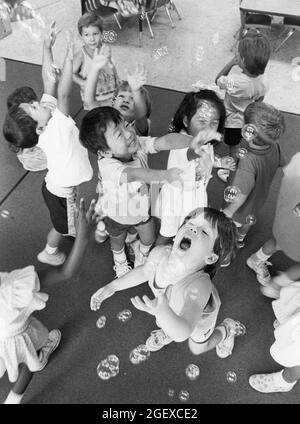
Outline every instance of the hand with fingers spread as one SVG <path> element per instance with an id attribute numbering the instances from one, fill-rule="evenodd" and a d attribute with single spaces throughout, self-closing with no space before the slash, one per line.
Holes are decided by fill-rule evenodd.
<path id="1" fill-rule="evenodd" d="M 195 158 L 196 164 L 196 180 L 198 180 L 204 178 L 204 179 L 208 178 L 211 174 L 213 166 L 212 155 L 210 151 L 207 151 L 207 148 L 210 146 L 209 150 L 213 150 L 213 148 L 211 145 L 200 146 L 197 153 L 199 156 L 196 160 Z"/>
<path id="2" fill-rule="evenodd" d="M 202 130 L 191 140 L 190 147 L 198 154 L 201 150 L 201 146 L 202 146 L 208 143 L 213 140 L 221 141 L 223 135 L 219 133 L 215 130 L 211 128 L 206 128 Z"/>
<path id="3" fill-rule="evenodd" d="M 44 40 L 45 47 L 48 47 L 46 48 L 51 49 L 55 43 L 57 36 L 61 31 L 61 30 L 56 27 L 56 22 L 54 21 L 51 22 L 50 28 Z"/>
<path id="4" fill-rule="evenodd" d="M 131 298 L 131 301 L 134 307 L 149 314 L 156 316 L 165 311 L 170 308 L 169 307 L 167 299 L 165 294 L 161 292 L 158 296 L 151 300 L 147 295 L 143 295 L 142 299 L 138 296 Z"/>
<path id="5" fill-rule="evenodd" d="M 83 198 L 81 198 L 80 201 L 77 218 L 78 226 L 78 234 L 84 234 L 89 238 L 96 226 L 100 218 L 99 217 L 95 210 L 95 207 L 96 201 L 94 198 L 91 202 L 89 207 L 87 211 L 86 212 L 85 202 Z"/>
<path id="6" fill-rule="evenodd" d="M 92 66 L 96 69 L 100 70 L 101 69 L 111 60 L 111 55 L 109 46 L 103 45 L 100 49 L 98 48 L 95 49 L 93 58 L 92 62 Z"/>
<path id="7" fill-rule="evenodd" d="M 99 309 L 103 301 L 108 298 L 112 296 L 115 292 L 115 290 L 113 286 L 113 282 L 102 287 L 93 294 L 90 301 L 90 306 L 91 310 L 95 311 Z"/>
<path id="8" fill-rule="evenodd" d="M 225 169 L 229 169 L 231 171 L 235 171 L 236 167 L 236 163 L 234 159 L 230 156 L 226 156 L 221 158 L 221 167 Z"/>
<path id="9" fill-rule="evenodd" d="M 171 168 L 167 170 L 166 171 L 166 175 L 165 180 L 169 183 L 171 184 L 175 182 L 179 182 L 182 183 L 182 180 L 181 175 L 183 172 L 184 171 L 178 168 Z"/>
<path id="10" fill-rule="evenodd" d="M 127 76 L 127 80 L 130 87 L 133 92 L 136 91 L 140 90 L 141 87 L 146 84 L 147 78 L 147 72 L 145 66 L 141 64 L 138 64 L 138 65 L 133 73 L 129 73 L 126 69 L 125 71 Z"/>

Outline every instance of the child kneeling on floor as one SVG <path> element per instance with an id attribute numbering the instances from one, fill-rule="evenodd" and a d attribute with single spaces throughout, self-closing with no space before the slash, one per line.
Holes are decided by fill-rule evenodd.
<path id="1" fill-rule="evenodd" d="M 145 264 L 133 270 L 121 278 L 113 281 L 97 291 L 91 298 L 91 310 L 99 309 L 103 301 L 118 291 L 133 287 L 147 281 L 155 297 L 152 301 L 145 295 L 142 300 L 137 296 L 130 300 L 136 308 L 155 316 L 160 329 L 153 332 L 145 343 L 149 351 L 156 351 L 173 341 L 180 342 L 188 339 L 190 350 L 197 355 L 216 347 L 218 356 L 224 358 L 231 354 L 234 344 L 234 338 L 239 332 L 240 323 L 229 318 L 225 319 L 219 326 L 215 326 L 221 302 L 217 290 L 211 280 L 218 266 L 224 259 L 235 255 L 236 247 L 236 229 L 234 223 L 221 212 L 211 208 L 197 208 L 187 217 L 177 233 L 173 245 L 155 247 L 151 252 Z"/>

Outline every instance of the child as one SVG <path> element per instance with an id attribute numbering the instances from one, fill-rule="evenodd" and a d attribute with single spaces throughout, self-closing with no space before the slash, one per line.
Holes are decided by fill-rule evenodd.
<path id="1" fill-rule="evenodd" d="M 91 310 L 97 310 L 105 299 L 111 296 L 117 291 L 136 286 L 147 281 L 155 297 L 152 301 L 147 296 L 143 296 L 143 300 L 136 296 L 130 300 L 136 308 L 155 316 L 160 330 L 154 331 L 145 343 L 149 351 L 156 351 L 172 341 L 181 342 L 188 339 L 190 350 L 197 355 L 215 347 L 219 357 L 225 358 L 231 354 L 234 344 L 234 338 L 238 333 L 239 323 L 231 319 L 225 319 L 219 326 L 215 328 L 217 317 L 221 302 L 217 291 L 210 279 L 219 264 L 227 257 L 231 257 L 235 254 L 236 246 L 236 230 L 233 222 L 221 212 L 210 208 L 198 208 L 190 213 L 177 233 L 173 245 L 155 247 L 151 252 L 145 264 L 133 270 L 118 280 L 114 280 L 94 293 L 91 299 Z"/>
<path id="2" fill-rule="evenodd" d="M 172 148 L 178 148 L 190 144 L 190 137 L 177 134 L 169 134 L 159 138 L 137 136 L 133 128 L 127 127 L 119 111 L 111 107 L 101 107 L 90 110 L 83 119 L 80 134 L 80 139 L 84 146 L 93 153 L 98 155 L 99 177 L 101 181 L 100 195 L 101 214 L 106 215 L 104 219 L 106 230 L 110 236 L 111 246 L 115 265 L 114 269 L 118 277 L 130 270 L 124 249 L 124 242 L 128 228 L 135 226 L 140 238 L 139 248 L 136 252 L 135 266 L 145 260 L 154 241 L 154 223 L 149 213 L 149 192 L 147 184 L 154 182 L 171 181 L 179 180 L 181 171 L 175 168 L 163 171 L 148 169 L 147 154 Z M 201 139 L 201 135 L 197 138 Z"/>
<path id="3" fill-rule="evenodd" d="M 254 30 L 247 32 L 245 36 L 239 41 L 238 48 L 238 52 L 234 57 L 220 72 L 217 76 L 215 82 L 220 88 L 225 90 L 225 100 L 224 100 L 226 111 L 225 134 L 224 141 L 230 148 L 230 154 L 234 155 L 241 140 L 241 129 L 244 123 L 243 114 L 247 106 L 254 101 L 263 101 L 265 95 L 268 88 L 266 80 L 264 76 L 265 69 L 270 57 L 270 46 L 268 40 L 261 34 Z M 231 70 L 236 64 L 241 69 L 241 73 L 232 73 L 228 76 Z"/>
<path id="4" fill-rule="evenodd" d="M 300 239 L 300 212 L 299 208 L 300 194 L 300 154 L 299 152 L 294 155 L 289 163 L 283 170 L 284 174 L 278 196 L 273 228 L 273 236 L 256 252 L 251 255 L 247 260 L 247 265 L 254 270 L 257 276 L 257 280 L 262 284 L 261 290 L 263 294 L 269 297 L 275 298 L 279 297 L 281 287 L 286 286 L 300 279 L 300 255 L 299 251 Z M 296 262 L 296 263 L 283 272 L 273 278 L 272 279 L 268 269 L 269 264 L 268 260 L 273 254 L 281 249 L 290 259 Z"/>
<path id="5" fill-rule="evenodd" d="M 54 23 L 44 43 L 44 52 L 42 73 L 45 93 L 40 102 L 28 103 L 23 103 L 18 107 L 11 107 L 4 123 L 4 134 L 8 141 L 18 147 L 31 147 L 37 145 L 45 152 L 48 164 L 48 172 L 42 187 L 42 193 L 46 204 L 49 210 L 53 227 L 48 234 L 46 248 L 38 254 L 38 260 L 55 266 L 61 265 L 65 260 L 65 254 L 58 250 L 59 243 L 63 235 L 76 236 L 74 221 L 74 217 L 76 201 L 77 185 L 90 180 L 93 172 L 88 157 L 88 153 L 79 142 L 79 132 L 74 121 L 69 115 L 69 106 L 72 83 L 72 47 L 69 42 L 61 78 L 58 85 L 58 99 L 54 98 L 56 84 L 49 72 L 53 62 L 52 49 L 57 33 Z"/>
<path id="6" fill-rule="evenodd" d="M 48 269 L 39 272 L 32 266 L 10 272 L 0 272 L 0 300 L 1 304 L 0 313 L 1 328 L 0 333 L 0 378 L 7 370 L 9 381 L 14 384 L 4 403 L 9 404 L 15 404 L 20 403 L 25 391 L 33 376 L 33 372 L 42 370 L 46 365 L 51 354 L 59 345 L 61 334 L 59 330 L 55 329 L 49 332 L 43 324 L 32 316 L 33 311 L 44 309 L 49 296 L 45 293 L 40 292 L 40 287 L 64 281 L 72 277 L 77 271 L 81 263 L 93 228 L 96 222 L 96 216 L 94 212 L 95 201 L 92 201 L 86 214 L 83 198 L 81 200 L 79 209 L 78 230 L 78 235 L 69 257 L 62 267 L 55 269 Z"/>
<path id="7" fill-rule="evenodd" d="M 179 188 L 165 184 L 162 189 L 158 202 L 157 209 L 160 209 L 162 213 L 156 212 L 161 218 L 160 234 L 157 240 L 157 245 L 165 244 L 169 243 L 176 234 L 178 229 L 181 225 L 185 216 L 196 207 L 207 206 L 207 196 L 206 189 L 210 176 L 209 165 L 206 174 L 206 178 L 196 181 L 196 173 L 197 163 L 191 160 L 196 158 L 188 147 L 178 150 L 171 150 L 169 156 L 167 168 L 177 167 L 185 171 L 181 178 L 185 178 L 186 188 L 184 191 Z M 206 131 L 213 136 L 222 134 L 224 126 L 225 116 L 225 109 L 222 101 L 213 90 L 204 89 L 197 92 L 193 92 L 187 93 L 176 111 L 173 121 L 173 126 L 172 130 L 177 133 L 185 134 L 194 137 L 201 131 Z M 214 166 L 226 168 L 235 169 L 235 164 L 231 157 L 225 157 L 217 159 L 214 155 L 212 147 L 207 152 Z M 213 137 L 209 139 L 212 145 L 217 144 Z M 182 204 L 182 211 L 178 210 Z M 169 203 L 172 198 L 172 204 Z"/>
<path id="8" fill-rule="evenodd" d="M 236 172 L 230 182 L 230 186 L 224 190 L 230 190 L 230 195 L 229 199 L 224 195 L 224 199 L 229 201 L 226 205 L 223 210 L 226 215 L 233 218 L 238 227 L 240 248 L 244 246 L 244 239 L 252 224 L 251 219 L 256 218 L 263 205 L 267 198 L 273 178 L 278 168 L 284 165 L 284 160 L 282 156 L 278 140 L 285 130 L 284 118 L 282 114 L 272 106 L 261 102 L 255 102 L 248 105 L 245 111 L 244 118 L 245 123 L 242 131 L 243 135 L 243 140 L 241 145 L 245 152 L 246 157 L 239 160 Z"/>
<path id="9" fill-rule="evenodd" d="M 102 34 L 103 30 L 102 23 L 102 19 L 94 12 L 88 12 L 83 15 L 80 18 L 77 25 L 79 34 L 83 44 L 82 48 L 77 53 L 74 57 L 73 72 L 73 79 L 80 87 L 80 91 L 84 109 L 88 111 L 88 106 L 85 101 L 85 96 L 84 92 L 86 79 L 89 73 L 95 51 L 102 46 Z M 102 106 L 111 105 L 111 101 L 117 91 L 119 84 L 119 78 L 115 66 L 111 60 L 105 64 L 98 75 L 98 82 L 96 92 L 96 99 L 99 103 L 98 106 Z"/>
<path id="10" fill-rule="evenodd" d="M 10 149 L 16 153 L 18 159 L 22 164 L 25 169 L 31 171 L 39 171 L 47 169 L 47 160 L 45 154 L 39 147 L 35 146 L 31 148 L 24 148 L 26 149 L 17 148 L 10 144 Z M 24 86 L 16 89 L 8 96 L 7 101 L 7 109 L 8 109 L 14 106 L 19 106 L 20 104 L 25 102 L 28 103 L 37 101 L 37 95 L 31 87 Z"/>

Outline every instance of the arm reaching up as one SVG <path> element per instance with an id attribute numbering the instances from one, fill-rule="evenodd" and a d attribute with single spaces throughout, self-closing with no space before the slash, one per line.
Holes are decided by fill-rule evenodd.
<path id="1" fill-rule="evenodd" d="M 142 93 L 142 88 L 146 83 L 147 77 L 147 73 L 146 68 L 142 65 L 138 65 L 134 72 L 130 74 L 126 71 L 128 83 L 132 91 L 134 103 L 135 117 L 135 124 L 136 128 L 140 134 L 148 134 L 148 126 L 147 113 L 148 115 L 147 105 L 144 97 Z"/>
<path id="2" fill-rule="evenodd" d="M 57 80 L 54 74 L 53 61 L 53 57 L 52 48 L 60 31 L 56 26 L 56 22 L 53 21 L 47 34 L 44 40 L 43 49 L 42 69 L 42 73 L 43 87 L 44 93 L 49 94 L 55 97 L 56 93 Z"/>

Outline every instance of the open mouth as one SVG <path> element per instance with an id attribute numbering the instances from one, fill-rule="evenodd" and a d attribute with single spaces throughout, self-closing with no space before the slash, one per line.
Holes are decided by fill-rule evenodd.
<path id="1" fill-rule="evenodd" d="M 125 104 L 122 104 L 120 107 L 120 109 L 125 111 L 129 110 L 129 106 Z"/>
<path id="2" fill-rule="evenodd" d="M 187 251 L 191 246 L 192 240 L 188 237 L 183 237 L 183 238 L 180 243 L 179 246 L 180 249 L 184 251 Z"/>

